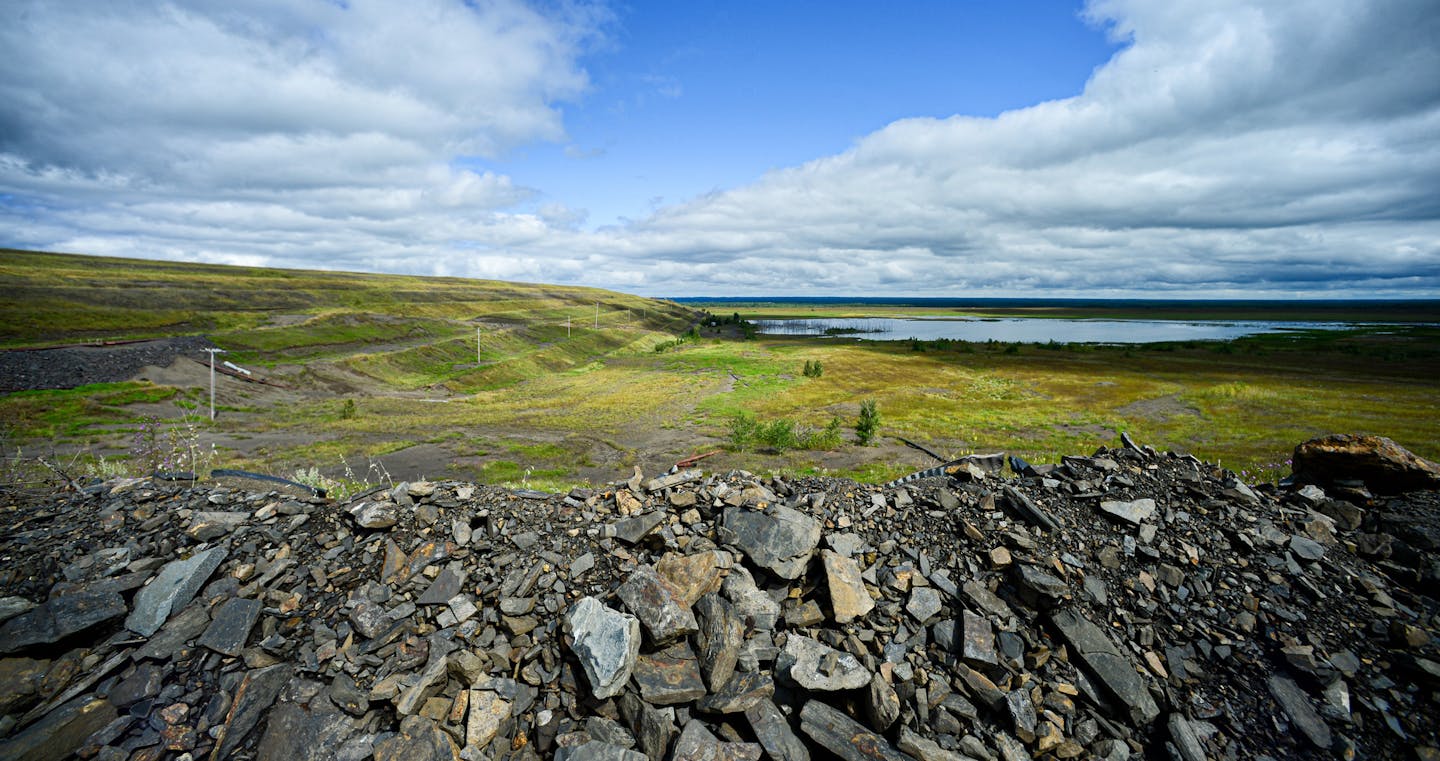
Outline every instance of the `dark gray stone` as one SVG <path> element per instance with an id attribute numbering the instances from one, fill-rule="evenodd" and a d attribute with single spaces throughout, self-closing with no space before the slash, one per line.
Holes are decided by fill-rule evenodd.
<path id="1" fill-rule="evenodd" d="M 656 511 L 617 521 L 614 525 L 615 537 L 631 545 L 637 544 L 654 530 L 665 520 L 666 514 L 660 511 Z"/>
<path id="2" fill-rule="evenodd" d="M 455 597 L 460 594 L 465 579 L 452 568 L 447 568 L 442 571 L 419 597 L 415 601 L 417 605 L 440 605 L 445 604 Z"/>
<path id="3" fill-rule="evenodd" d="M 647 633 L 652 644 L 662 646 L 695 632 L 699 626 L 693 613 L 671 586 L 664 582 L 653 567 L 647 565 L 636 568 L 616 592 L 627 608 L 638 618 Z"/>
<path id="4" fill-rule="evenodd" d="M 374 750 L 374 761 L 459 761 L 459 749 L 449 735 L 432 720 L 419 716 L 412 715 L 405 718 L 401 723 L 399 733 L 376 743 Z"/>
<path id="5" fill-rule="evenodd" d="M 0 653 L 11 653 L 34 645 L 54 643 L 104 622 L 125 615 L 127 610 L 123 598 L 117 593 L 110 591 L 79 591 L 58 596 L 7 621 L 0 628 Z"/>
<path id="6" fill-rule="evenodd" d="M 1274 675 L 1267 680 L 1269 690 L 1292 723 L 1310 743 L 1322 750 L 1329 750 L 1333 743 L 1333 737 L 1328 726 L 1315 710 L 1308 696 L 1294 681 L 1283 675 Z"/>
<path id="7" fill-rule="evenodd" d="M 1012 486 L 1006 484 L 1002 490 L 1002 504 L 1011 512 L 1024 521 L 1049 531 L 1059 530 L 1060 525 L 1050 514 Z"/>
<path id="8" fill-rule="evenodd" d="M 227 656 L 238 656 L 261 613 L 263 605 L 259 600 L 246 598 L 231 598 L 220 607 L 210 625 L 199 640 L 199 644 Z"/>
<path id="9" fill-rule="evenodd" d="M 741 549 L 752 562 L 784 579 L 796 579 L 802 574 L 818 545 L 821 534 L 821 527 L 818 521 L 794 509 L 780 505 L 772 505 L 763 511 L 737 506 L 727 507 L 723 515 L 724 535 L 730 543 Z"/>
<path id="10" fill-rule="evenodd" d="M 39 721 L 0 743 L 0 761 L 40 761 L 44 759 L 67 759 L 83 746 L 91 735 L 107 726 L 117 715 L 115 708 L 106 700 L 86 696 L 77 698 L 54 709 Z"/>
<path id="11" fill-rule="evenodd" d="M 260 759 L 282 759 L 297 761 L 329 761 L 339 756 L 339 749 L 357 728 L 350 719 L 332 712 L 310 711 L 294 703 L 280 703 L 267 713 L 265 730 L 258 745 L 256 755 Z"/>
<path id="12" fill-rule="evenodd" d="M 1323 558 L 1326 550 L 1324 546 L 1309 538 L 1297 535 L 1290 536 L 1289 548 L 1297 557 L 1309 561 L 1317 561 Z"/>
<path id="13" fill-rule="evenodd" d="M 216 737 L 217 743 L 211 755 L 211 761 L 221 761 L 228 758 L 242 743 L 264 714 L 275 701 L 282 689 L 291 678 L 292 668 L 286 663 L 248 671 L 235 691 L 228 711 Z"/>
<path id="14" fill-rule="evenodd" d="M 554 757 L 555 761 L 650 761 L 643 753 L 606 743 L 592 740 L 580 745 L 562 747 L 557 750 Z"/>
<path id="15" fill-rule="evenodd" d="M 163 566 L 151 582 L 137 592 L 134 599 L 134 607 L 125 622 L 126 628 L 147 638 L 160 629 L 173 611 L 181 609 L 185 606 L 226 557 L 225 548 L 216 547 L 196 554 L 187 559 L 173 561 Z"/>
<path id="16" fill-rule="evenodd" d="M 1126 708 L 1131 723 L 1136 726 L 1148 725 L 1158 717 L 1159 710 L 1133 663 L 1113 642 L 1102 629 L 1071 608 L 1051 612 L 1051 622 L 1075 652 L 1076 656 L 1099 680 L 1111 695 L 1118 699 Z"/>
<path id="17" fill-rule="evenodd" d="M 867 729 L 841 712 L 817 700 L 811 700 L 804 705 L 801 711 L 801 730 L 818 744 L 846 761 L 913 761 L 907 756 L 894 749 L 884 737 Z"/>
<path id="18" fill-rule="evenodd" d="M 769 699 L 759 701 L 745 711 L 745 715 L 751 726 L 757 739 L 769 756 L 777 761 L 809 761 L 810 755 L 804 743 L 793 731 L 788 721 L 776 705 Z"/>
<path id="19" fill-rule="evenodd" d="M 730 604 L 717 594 L 712 593 L 703 596 L 695 603 L 694 610 L 699 625 L 695 638 L 700 666 L 707 688 L 714 693 L 728 681 L 735 669 L 744 634 L 742 623 L 735 614 Z"/>
<path id="20" fill-rule="evenodd" d="M 712 694 L 701 698 L 696 705 L 697 710 L 712 713 L 737 713 L 747 710 L 758 702 L 769 699 L 776 692 L 773 680 L 766 671 L 735 672 L 727 683 Z"/>

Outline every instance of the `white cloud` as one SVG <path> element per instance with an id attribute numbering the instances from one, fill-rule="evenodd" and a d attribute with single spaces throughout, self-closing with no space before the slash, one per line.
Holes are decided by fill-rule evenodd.
<path id="1" fill-rule="evenodd" d="M 1431 0 L 1227 1 L 1094 0 L 1086 15 L 1127 45 L 1092 76 L 1081 94 L 986 118 L 902 119 L 860 140 L 846 152 L 771 173 L 749 185 L 688 200 L 623 226 L 584 231 L 585 210 L 570 208 L 553 188 L 526 188 L 524 179 L 466 170 L 456 157 L 494 155 L 537 140 L 567 144 L 559 104 L 587 92 L 580 56 L 607 20 L 602 10 L 581 6 L 420 0 L 408 4 L 251 2 L 201 6 L 118 0 L 104 3 L 9 2 L 0 14 L 0 224 L 11 245 L 180 259 L 416 272 L 593 284 L 651 293 L 1028 294 L 1440 294 L 1440 77 L 1440 19 Z"/>

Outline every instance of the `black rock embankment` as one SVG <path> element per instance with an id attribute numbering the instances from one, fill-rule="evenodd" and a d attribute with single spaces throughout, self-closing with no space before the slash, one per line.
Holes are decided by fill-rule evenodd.
<path id="1" fill-rule="evenodd" d="M 1324 486 L 1254 488 L 1199 460 L 1127 445 L 1005 475 L 977 466 L 887 489 L 842 480 L 680 472 L 559 495 L 447 482 L 402 484 L 348 504 L 220 485 L 191 486 L 143 481 L 109 483 L 85 493 L 8 498 L 0 558 L 0 759 L 458 759 L 1062 759 L 1437 758 L 1437 530 L 1440 500 L 1432 490 L 1374 498 L 1388 489 L 1349 478 Z"/>
<path id="2" fill-rule="evenodd" d="M 94 346 L 82 345 L 49 348 L 0 351 L 0 392 L 74 388 L 82 385 L 119 382 L 132 379 L 146 366 L 168 367 L 179 355 L 200 359 L 205 358 L 204 350 L 215 345 L 202 335 L 177 337 Z"/>

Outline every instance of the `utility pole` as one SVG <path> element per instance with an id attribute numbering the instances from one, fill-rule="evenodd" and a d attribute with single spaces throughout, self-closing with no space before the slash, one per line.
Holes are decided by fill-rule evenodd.
<path id="1" fill-rule="evenodd" d="M 481 329 L 478 325 L 476 328 L 476 339 L 477 365 L 481 365 Z"/>
<path id="2" fill-rule="evenodd" d="M 595 320 L 594 324 L 596 329 L 598 330 L 599 301 L 595 303 Z"/>
<path id="3" fill-rule="evenodd" d="M 215 348 L 208 348 L 203 350 L 209 354 L 210 362 L 209 360 L 210 370 L 209 374 L 210 388 L 210 420 L 214 422 L 215 416 L 215 355 L 218 353 L 226 353 L 226 350 Z"/>
<path id="4" fill-rule="evenodd" d="M 567 338 L 571 337 L 571 318 L 567 314 L 567 323 L 566 321 L 567 329 Z"/>

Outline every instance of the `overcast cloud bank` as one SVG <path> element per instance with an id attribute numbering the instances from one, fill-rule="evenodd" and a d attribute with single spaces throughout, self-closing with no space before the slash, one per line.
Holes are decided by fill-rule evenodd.
<path id="1" fill-rule="evenodd" d="M 457 168 L 457 158 L 494 156 L 527 143 L 565 140 L 562 107 L 589 89 L 582 58 L 615 20 L 602 8 L 496 2 L 475 9 L 454 1 L 418 0 L 401 7 L 357 0 L 346 5 L 252 2 L 198 9 L 153 2 L 7 3 L 0 16 L 0 185 L 0 241 L 15 247 L 224 263 L 441 274 L 594 285 L 656 295 L 725 294 L 1273 296 L 1440 296 L 1440 16 L 1431 0 L 1268 2 L 1098 0 L 1087 7 L 1090 20 L 1127 44 L 1075 96 L 985 118 L 902 119 L 858 141 L 851 150 L 763 176 L 750 185 L 693 199 L 622 227 L 582 228 L 583 209 L 535 205 L 523 178 Z"/>

